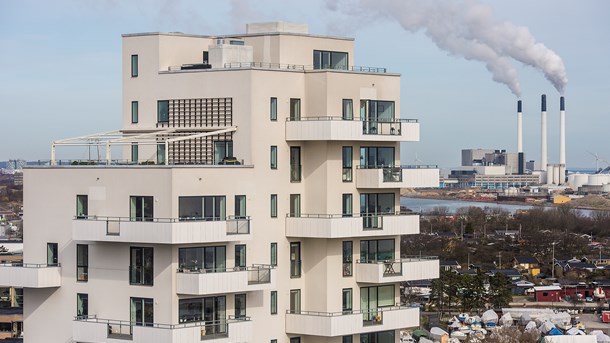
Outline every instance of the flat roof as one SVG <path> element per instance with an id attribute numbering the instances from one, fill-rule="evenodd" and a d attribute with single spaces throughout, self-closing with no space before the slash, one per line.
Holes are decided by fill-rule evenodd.
<path id="1" fill-rule="evenodd" d="M 536 286 L 534 287 L 533 287 L 535 291 L 560 291 L 561 289 L 561 287 L 557 286 Z"/>
<path id="2" fill-rule="evenodd" d="M 352 41 L 356 39 L 349 37 L 344 37 L 327 35 L 286 32 L 278 32 L 256 33 L 251 33 L 220 35 L 205 35 L 176 32 L 143 32 L 141 33 L 132 33 L 122 34 L 121 36 L 125 38 L 131 37 L 150 36 L 175 36 L 180 37 L 203 38 L 215 39 L 216 38 L 242 38 L 247 37 L 270 36 L 279 36 L 279 35 L 308 37 Z"/>

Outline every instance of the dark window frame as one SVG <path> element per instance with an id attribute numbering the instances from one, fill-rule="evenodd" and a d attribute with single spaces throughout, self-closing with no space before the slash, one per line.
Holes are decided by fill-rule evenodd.
<path id="1" fill-rule="evenodd" d="M 131 57 L 131 78 L 138 77 L 139 73 L 139 56 L 136 54 L 132 54 Z"/>
<path id="2" fill-rule="evenodd" d="M 169 123 L 169 100 L 158 100 L 157 103 L 157 122 L 160 123 Z M 166 109 L 167 113 L 164 113 Z"/>
<path id="3" fill-rule="evenodd" d="M 270 97 L 270 120 L 273 121 L 277 121 L 277 97 Z"/>
<path id="4" fill-rule="evenodd" d="M 155 276 L 154 271 L 154 247 L 130 246 L 129 255 L 130 259 L 129 274 L 129 284 L 139 286 L 154 286 L 154 280 Z M 133 251 L 136 251 L 139 250 L 141 254 L 141 265 L 137 265 L 137 261 L 133 261 Z M 146 266 L 145 263 L 148 253 L 152 262 L 150 266 Z M 136 268 L 140 268 L 139 275 Z"/>
<path id="5" fill-rule="evenodd" d="M 277 315 L 278 313 L 278 292 L 276 291 L 271 291 L 270 294 L 270 314 L 273 315 Z"/>
<path id="6" fill-rule="evenodd" d="M 137 101 L 131 101 L 131 123 L 134 124 L 138 123 L 139 119 L 139 102 Z"/>
<path id="7" fill-rule="evenodd" d="M 87 244 L 76 244 L 76 278 L 77 282 L 88 282 L 88 268 L 89 264 L 88 261 L 88 257 L 89 253 Z M 84 252 L 84 256 L 82 255 Z"/>
<path id="8" fill-rule="evenodd" d="M 277 170 L 278 166 L 277 159 L 277 146 L 272 145 L 271 147 L 270 145 L 270 168 L 273 170 Z"/>

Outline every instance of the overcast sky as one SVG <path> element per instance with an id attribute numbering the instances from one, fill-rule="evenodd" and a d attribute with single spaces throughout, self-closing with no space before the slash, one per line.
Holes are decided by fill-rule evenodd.
<path id="1" fill-rule="evenodd" d="M 401 117 L 421 119 L 421 142 L 403 145 L 403 164 L 413 164 L 416 155 L 421 163 L 436 164 L 446 167 L 459 165 L 461 148 L 495 148 L 516 151 L 516 98 L 505 85 L 495 82 L 483 63 L 451 55 L 441 49 L 421 31 L 405 31 L 390 15 L 373 16 L 371 8 L 336 8 L 321 0 L 162 1 L 78 0 L 33 1 L 29 0 L 0 0 L 0 160 L 19 158 L 30 160 L 49 159 L 51 140 L 116 129 L 120 127 L 121 93 L 121 34 L 154 31 L 205 34 L 244 33 L 246 22 L 269 21 L 291 21 L 308 23 L 311 33 L 349 36 L 356 38 L 355 65 L 384 67 L 401 74 Z M 595 161 L 589 152 L 610 160 L 610 42 L 610 0 L 579 1 L 559 0 L 496 0 L 482 2 L 490 5 L 497 19 L 528 28 L 536 39 L 563 58 L 569 81 L 565 92 L 567 112 L 567 167 L 595 167 Z M 549 117 L 549 162 L 558 162 L 558 112 L 559 94 L 539 70 L 513 62 L 519 77 L 524 105 L 524 147 L 527 159 L 540 159 L 540 94 L 547 93 Z M 393 1 L 378 0 L 371 3 L 382 8 Z"/>

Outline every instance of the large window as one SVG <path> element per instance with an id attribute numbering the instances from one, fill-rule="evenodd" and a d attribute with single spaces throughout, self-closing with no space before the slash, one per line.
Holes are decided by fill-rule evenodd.
<path id="1" fill-rule="evenodd" d="M 353 343 L 353 336 L 351 335 L 347 336 L 343 336 L 342 339 L 342 343 Z"/>
<path id="2" fill-rule="evenodd" d="M 84 282 L 88 281 L 88 245 L 84 244 L 77 244 L 76 249 L 77 254 L 76 258 L 77 262 L 77 281 L 84 281 Z"/>
<path id="3" fill-rule="evenodd" d="M 342 102 L 342 119 L 347 120 L 353 120 L 353 100 L 351 99 L 343 99 Z"/>
<path id="4" fill-rule="evenodd" d="M 138 101 L 132 101 L 131 104 L 131 123 L 138 123 L 139 118 L 138 117 Z"/>
<path id="5" fill-rule="evenodd" d="M 277 146 L 271 146 L 270 149 L 270 168 L 273 169 L 277 169 Z"/>
<path id="6" fill-rule="evenodd" d="M 350 146 L 342 146 L 342 182 L 351 182 L 353 179 L 353 148 Z"/>
<path id="7" fill-rule="evenodd" d="M 246 316 L 246 294 L 235 294 L 234 300 L 235 308 L 235 318 L 245 318 Z"/>
<path id="8" fill-rule="evenodd" d="M 270 100 L 270 120 L 275 121 L 277 120 L 277 98 L 275 97 L 271 97 Z"/>
<path id="9" fill-rule="evenodd" d="M 395 117 L 395 108 L 394 101 L 387 101 L 369 100 L 367 101 L 361 101 L 361 118 L 366 121 L 375 122 L 389 122 L 394 121 Z"/>
<path id="10" fill-rule="evenodd" d="M 290 194 L 290 214 L 289 212 L 290 217 L 300 217 L 301 213 L 301 199 L 300 194 Z"/>
<path id="11" fill-rule="evenodd" d="M 299 314 L 301 311 L 301 290 L 299 289 L 292 289 L 294 290 L 290 290 L 290 313 L 294 313 Z"/>
<path id="12" fill-rule="evenodd" d="M 50 266 L 57 266 L 58 264 L 58 243 L 47 243 L 47 265 Z"/>
<path id="13" fill-rule="evenodd" d="M 360 260 L 365 263 L 370 262 L 377 262 L 388 261 L 394 260 L 395 248 L 394 239 L 385 239 L 383 240 L 362 240 L 360 243 Z"/>
<path id="14" fill-rule="evenodd" d="M 154 277 L 154 269 L 153 247 L 130 247 L 130 284 L 135 285 L 145 285 L 152 286 Z"/>
<path id="15" fill-rule="evenodd" d="M 345 217 L 351 217 L 353 214 L 353 195 L 350 193 L 345 193 L 347 194 L 342 194 L 342 216 Z"/>
<path id="16" fill-rule="evenodd" d="M 88 195 L 76 195 L 76 217 L 79 218 L 86 218 L 88 215 Z"/>
<path id="17" fill-rule="evenodd" d="M 198 322 L 205 321 L 204 326 L 202 328 L 202 335 L 215 335 L 227 333 L 226 308 L 226 296 L 212 296 L 211 297 L 184 299 L 179 299 L 179 323 Z"/>
<path id="18" fill-rule="evenodd" d="M 246 268 L 246 245 L 241 244 L 239 245 L 235 245 L 235 269 L 238 270 L 245 270 Z"/>
<path id="19" fill-rule="evenodd" d="M 368 333 L 364 333 L 360 335 L 360 343 L 395 343 L 395 334 L 393 330 L 391 331 L 376 332 Z"/>
<path id="20" fill-rule="evenodd" d="M 154 300 L 150 298 L 140 298 L 132 297 L 130 299 L 131 311 L 130 321 L 137 326 L 152 326 L 154 322 L 154 311 L 153 306 Z"/>
<path id="21" fill-rule="evenodd" d="M 223 160 L 228 157 L 233 157 L 233 142 L 231 141 L 217 141 L 215 142 L 214 143 L 214 164 L 224 164 Z"/>
<path id="22" fill-rule="evenodd" d="M 246 195 L 236 195 L 235 198 L 235 211 L 234 211 L 236 220 L 237 219 L 242 219 L 246 218 Z"/>
<path id="23" fill-rule="evenodd" d="M 168 123 L 169 121 L 169 100 L 159 100 L 158 102 L 157 121 L 160 123 Z"/>
<path id="24" fill-rule="evenodd" d="M 343 265 L 342 267 L 343 271 L 342 273 L 344 277 L 353 275 L 353 242 L 351 241 L 343 241 L 342 258 Z"/>
<path id="25" fill-rule="evenodd" d="M 360 167 L 383 167 L 394 166 L 395 162 L 394 153 L 395 152 L 393 147 L 360 147 Z"/>
<path id="26" fill-rule="evenodd" d="M 301 182 L 301 147 L 290 147 L 290 182 Z"/>
<path id="27" fill-rule="evenodd" d="M 300 120 L 301 118 L 301 100 L 297 98 L 291 98 L 290 101 L 290 120 Z"/>
<path id="28" fill-rule="evenodd" d="M 331 69 L 348 70 L 348 55 L 346 52 L 324 51 L 318 50 L 314 50 L 313 55 L 313 61 L 314 69 Z"/>
<path id="29" fill-rule="evenodd" d="M 77 293 L 77 311 L 76 316 L 80 317 L 87 316 L 88 316 L 89 311 L 88 310 L 88 294 L 81 293 Z"/>
<path id="30" fill-rule="evenodd" d="M 207 220 L 211 221 L 218 220 L 226 220 L 226 196 L 181 196 L 179 199 L 179 216 L 180 220 Z M 244 211 L 245 209 L 245 201 L 244 203 Z"/>
<path id="31" fill-rule="evenodd" d="M 154 201 L 153 196 L 130 196 L 130 221 L 152 221 L 154 217 L 153 205 Z"/>
<path id="32" fill-rule="evenodd" d="M 138 77 L 139 70 L 138 61 L 138 55 L 131 55 L 131 77 Z"/>
<path id="33" fill-rule="evenodd" d="M 277 244 L 276 242 L 272 242 L 270 246 L 270 265 L 273 266 L 277 266 Z"/>
<path id="34" fill-rule="evenodd" d="M 210 272 L 222 272 L 226 271 L 226 246 L 211 246 L 207 247 L 179 248 L 179 268 L 184 271 L 192 271 L 197 272 L 201 271 Z M 244 264 L 245 262 L 245 255 L 244 257 Z M 238 264 L 236 260 L 236 267 Z"/>
<path id="35" fill-rule="evenodd" d="M 300 242 L 290 242 L 290 274 L 291 278 L 297 278 L 301 277 L 301 246 Z"/>
<path id="36" fill-rule="evenodd" d="M 278 212 L 277 205 L 277 194 L 271 194 L 270 199 L 270 216 L 273 218 L 277 218 L 277 210 Z"/>
<path id="37" fill-rule="evenodd" d="M 277 291 L 271 291 L 270 296 L 270 314 L 277 314 L 278 312 L 278 304 Z"/>
<path id="38" fill-rule="evenodd" d="M 377 309 L 381 307 L 394 306 L 395 304 L 395 294 L 394 285 L 383 285 L 385 286 L 362 287 L 360 289 L 361 299 L 360 307 L 363 313 L 364 319 L 366 321 L 374 320 L 379 311 Z"/>
<path id="39" fill-rule="evenodd" d="M 166 147 L 165 143 L 158 143 L 157 146 L 157 164 L 165 164 L 166 162 Z"/>
<path id="40" fill-rule="evenodd" d="M 352 313 L 353 307 L 353 293 L 352 288 L 346 288 L 342 290 L 342 310 L 343 314 L 348 314 Z"/>
<path id="41" fill-rule="evenodd" d="M 360 196 L 360 210 L 361 214 L 385 214 L 394 212 L 395 193 L 361 193 Z"/>

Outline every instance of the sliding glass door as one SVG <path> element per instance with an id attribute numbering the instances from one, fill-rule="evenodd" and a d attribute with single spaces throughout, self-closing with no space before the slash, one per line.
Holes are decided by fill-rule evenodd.
<path id="1" fill-rule="evenodd" d="M 152 221 L 154 217 L 153 206 L 154 201 L 152 196 L 130 196 L 130 217 L 131 221 Z"/>

